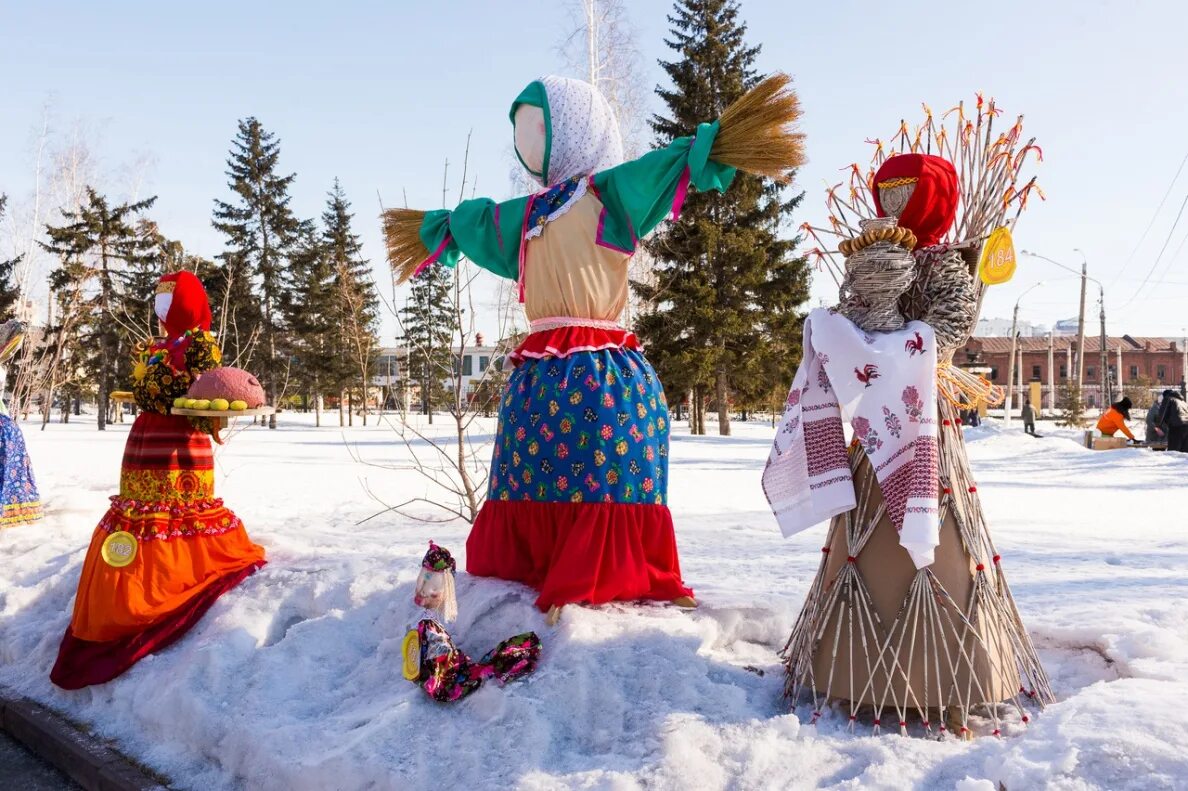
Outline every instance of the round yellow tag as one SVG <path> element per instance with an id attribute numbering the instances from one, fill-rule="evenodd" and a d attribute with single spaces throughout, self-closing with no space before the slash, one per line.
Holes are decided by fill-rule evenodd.
<path id="1" fill-rule="evenodd" d="M 101 548 L 101 554 L 105 562 L 112 567 L 121 568 L 131 564 L 137 555 L 137 541 L 134 535 L 125 531 L 118 531 L 109 535 L 105 540 Z"/>
<path id="2" fill-rule="evenodd" d="M 418 632 L 411 629 L 406 635 L 402 643 L 403 673 L 405 679 L 411 681 L 418 680 L 420 672 L 420 642 Z"/>
<path id="3" fill-rule="evenodd" d="M 982 282 L 988 285 L 998 285 L 1009 281 L 1015 273 L 1017 262 L 1011 234 L 1007 227 L 999 227 L 990 234 L 983 248 L 979 265 L 979 274 Z"/>

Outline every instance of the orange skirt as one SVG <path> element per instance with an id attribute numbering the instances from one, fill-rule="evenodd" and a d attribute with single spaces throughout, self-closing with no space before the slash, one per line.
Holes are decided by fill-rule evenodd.
<path id="1" fill-rule="evenodd" d="M 209 437 L 196 431 L 185 418 L 143 412 L 135 421 L 125 448 L 119 493 L 96 528 L 82 570 L 72 620 L 63 641 L 50 679 L 61 688 L 74 689 L 105 682 L 121 674 L 142 657 L 173 643 L 194 625 L 217 598 L 265 563 L 264 550 L 250 541 L 239 518 L 214 496 L 213 456 Z"/>

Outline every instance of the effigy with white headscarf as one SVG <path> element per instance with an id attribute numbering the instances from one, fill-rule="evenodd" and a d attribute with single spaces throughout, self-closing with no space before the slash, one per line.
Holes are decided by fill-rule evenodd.
<path id="1" fill-rule="evenodd" d="M 627 264 L 641 239 L 679 210 L 688 189 L 725 191 L 738 168 L 780 178 L 801 161 L 800 136 L 789 129 L 799 110 L 785 76 L 766 80 L 729 107 L 719 120 L 700 124 L 693 134 L 625 163 L 615 112 L 592 84 L 550 75 L 531 82 L 515 99 L 509 113 L 517 158 L 544 190 L 506 201 L 470 200 L 449 211 L 388 210 L 384 217 L 389 259 L 400 277 L 407 278 L 435 263 L 454 267 L 463 255 L 494 274 L 517 281 L 531 332 L 507 358 L 515 365 L 502 399 L 486 500 L 467 540 L 467 572 L 526 583 L 539 591 L 538 606 L 555 617 L 566 603 L 652 599 L 696 606 L 681 574 L 667 496 L 669 419 L 662 387 L 633 334 L 619 323 L 628 295 Z"/>

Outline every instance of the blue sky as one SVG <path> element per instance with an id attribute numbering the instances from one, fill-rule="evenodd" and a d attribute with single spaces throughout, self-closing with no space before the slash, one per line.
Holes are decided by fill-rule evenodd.
<path id="1" fill-rule="evenodd" d="M 319 214 L 333 178 L 342 179 L 381 283 L 386 284 L 378 224 L 379 201 L 434 208 L 441 203 L 442 161 L 460 165 L 467 134 L 473 130 L 470 166 L 481 194 L 507 198 L 510 181 L 508 103 L 525 83 L 542 73 L 565 72 L 559 46 L 568 25 L 564 2 L 388 2 L 22 3 L 0 0 L 0 188 L 19 203 L 31 193 L 33 141 L 46 107 L 57 143 L 81 127 L 98 163 L 98 188 L 118 195 L 130 190 L 130 171 L 142 173 L 141 193 L 160 195 L 153 214 L 167 234 L 208 257 L 221 250 L 221 236 L 210 227 L 212 200 L 227 195 L 224 160 L 238 119 L 253 114 L 282 139 L 282 169 L 297 173 L 292 206 L 302 217 Z M 1038 174 L 1049 200 L 1034 204 L 1016 231 L 1017 244 L 1077 267 L 1084 249 L 1092 275 L 1104 281 L 1111 333 L 1179 336 L 1188 323 L 1188 251 L 1175 256 L 1188 231 L 1188 210 L 1146 288 L 1139 293 L 1188 191 L 1188 167 L 1174 186 L 1161 213 L 1154 213 L 1188 150 L 1188 56 L 1183 43 L 1188 7 L 1176 2 L 1019 2 L 975 3 L 741 0 L 750 40 L 763 45 L 760 68 L 791 72 L 801 93 L 810 162 L 799 175 L 807 196 L 796 222 L 823 218 L 822 188 L 849 162 L 869 157 L 864 138 L 892 134 L 900 117 L 917 118 L 922 100 L 939 111 L 980 90 L 996 98 L 1009 116 L 1021 112 L 1046 155 Z M 1023 302 L 1021 317 L 1045 323 L 1076 314 L 1077 283 L 1049 264 L 1023 258 L 1014 282 L 992 289 L 983 316 L 1007 316 L 1022 290 L 1045 279 Z M 643 66 L 638 79 L 649 88 L 664 78 L 655 61 L 670 54 L 663 44 L 669 1 L 637 0 L 628 5 Z M 832 282 L 822 273 L 814 288 L 814 300 L 835 298 Z"/>

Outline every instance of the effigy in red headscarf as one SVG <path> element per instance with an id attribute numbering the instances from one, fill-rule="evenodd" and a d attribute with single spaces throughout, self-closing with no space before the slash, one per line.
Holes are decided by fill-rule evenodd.
<path id="1" fill-rule="evenodd" d="M 955 168 L 948 160 L 933 155 L 910 153 L 893 156 L 886 160 L 875 174 L 872 192 L 878 215 L 898 217 L 898 226 L 907 228 L 915 234 L 919 249 L 936 245 L 950 229 L 955 219 L 959 195 L 958 178 Z"/>
<path id="2" fill-rule="evenodd" d="M 168 356 L 170 366 L 175 370 L 180 370 L 184 367 L 186 351 L 189 345 L 191 335 L 195 330 L 207 331 L 211 328 L 212 316 L 207 294 L 199 278 L 191 272 L 182 271 L 162 276 L 159 281 L 154 306 L 156 314 L 166 329 L 167 337 L 161 347 Z"/>

